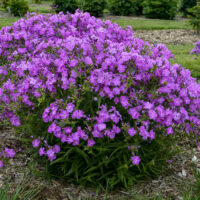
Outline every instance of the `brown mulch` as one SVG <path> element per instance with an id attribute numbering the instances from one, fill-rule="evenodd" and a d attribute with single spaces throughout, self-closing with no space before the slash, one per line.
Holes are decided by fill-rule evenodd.
<path id="1" fill-rule="evenodd" d="M 134 32 L 134 37 L 139 38 L 140 38 L 151 43 L 157 43 L 155 44 L 161 43 L 179 45 L 188 44 L 192 44 L 200 40 L 200 35 L 196 34 L 195 31 L 191 30 L 137 30 L 135 31 Z"/>

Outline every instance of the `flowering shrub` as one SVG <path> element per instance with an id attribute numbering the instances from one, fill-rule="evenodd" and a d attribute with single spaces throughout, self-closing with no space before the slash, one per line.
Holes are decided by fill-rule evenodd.
<path id="1" fill-rule="evenodd" d="M 196 48 L 192 49 L 191 54 L 193 54 L 200 55 L 200 41 L 199 41 L 195 43 L 195 47 Z"/>
<path id="2" fill-rule="evenodd" d="M 59 176 L 66 177 L 68 181 L 89 185 L 101 184 L 110 188 L 121 184 L 126 187 L 141 178 L 157 175 L 163 168 L 164 163 L 168 160 L 175 150 L 173 143 L 175 136 L 185 132 L 198 135 L 200 124 L 200 85 L 191 76 L 189 71 L 176 64 L 171 67 L 169 59 L 173 56 L 164 44 L 153 45 L 133 37 L 133 32 L 130 26 L 125 29 L 110 21 L 103 21 L 91 16 L 87 13 L 76 12 L 75 14 L 37 15 L 27 19 L 21 19 L 9 27 L 5 27 L 0 30 L 0 74 L 1 84 L 0 91 L 1 119 L 9 119 L 12 125 L 16 126 L 20 132 L 24 132 L 28 136 L 33 135 L 32 145 L 38 151 L 40 156 L 45 156 L 51 161 L 48 166 L 50 173 Z"/>
<path id="3" fill-rule="evenodd" d="M 17 152 L 21 151 L 21 149 L 17 150 L 17 151 L 12 148 L 5 147 L 4 150 L 1 151 L 0 156 L 1 160 L 0 161 L 0 167 L 1 169 L 4 165 L 4 159 L 6 161 L 10 158 L 11 158 L 15 157 L 16 153 Z"/>

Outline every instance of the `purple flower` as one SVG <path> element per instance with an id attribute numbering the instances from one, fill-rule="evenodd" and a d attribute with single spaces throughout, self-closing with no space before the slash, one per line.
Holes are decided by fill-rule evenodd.
<path id="1" fill-rule="evenodd" d="M 120 119 L 116 114 L 111 114 L 110 117 L 112 121 L 116 124 L 118 124 Z"/>
<path id="2" fill-rule="evenodd" d="M 164 69 L 162 72 L 163 76 L 167 76 L 166 77 L 170 75 L 170 71 L 168 69 Z"/>
<path id="3" fill-rule="evenodd" d="M 149 136 L 151 140 L 155 139 L 155 133 L 152 129 L 149 133 Z"/>
<path id="4" fill-rule="evenodd" d="M 128 112 L 132 117 L 134 119 L 138 119 L 140 115 L 135 108 L 130 108 L 128 111 Z"/>
<path id="5" fill-rule="evenodd" d="M 40 156 L 45 155 L 46 155 L 45 148 L 43 147 L 42 146 L 39 150 L 39 154 Z"/>
<path id="6" fill-rule="evenodd" d="M 130 104 L 129 105 L 128 98 L 125 96 L 121 96 L 120 99 L 120 101 L 123 107 L 127 108 Z"/>
<path id="7" fill-rule="evenodd" d="M 74 59 L 70 61 L 70 67 L 75 67 L 78 63 L 79 62 L 75 59 Z"/>
<path id="8" fill-rule="evenodd" d="M 66 134 L 70 134 L 72 132 L 72 128 L 70 127 L 66 127 L 65 129 L 64 127 L 64 131 Z"/>
<path id="9" fill-rule="evenodd" d="M 88 140 L 88 146 L 92 147 L 93 146 L 95 145 L 95 141 L 93 139 L 89 139 L 91 140 Z"/>
<path id="10" fill-rule="evenodd" d="M 121 64 L 119 64 L 118 67 L 117 67 L 119 72 L 121 73 L 125 72 L 126 68 L 126 66 Z"/>
<path id="11" fill-rule="evenodd" d="M 16 153 L 15 153 L 14 149 L 10 149 L 6 147 L 5 150 L 6 156 L 12 158 L 14 157 Z"/>
<path id="12" fill-rule="evenodd" d="M 128 131 L 128 133 L 130 136 L 134 136 L 136 134 L 136 130 L 134 128 L 130 128 Z"/>
<path id="13" fill-rule="evenodd" d="M 55 153 L 59 153 L 60 151 L 61 150 L 59 145 L 54 145 L 53 150 Z"/>
<path id="14" fill-rule="evenodd" d="M 4 167 L 3 166 L 3 161 L 0 160 L 0 168 Z"/>
<path id="15" fill-rule="evenodd" d="M 72 119 L 80 119 L 84 117 L 84 114 L 82 110 L 75 110 L 72 115 Z"/>
<path id="16" fill-rule="evenodd" d="M 21 125 L 19 118 L 20 117 L 18 117 L 14 115 L 10 118 L 10 120 L 12 125 L 17 127 Z"/>
<path id="17" fill-rule="evenodd" d="M 97 124 L 98 131 L 104 131 L 102 130 L 106 129 L 106 124 L 102 123 L 101 124 Z"/>
<path id="18" fill-rule="evenodd" d="M 157 117 L 157 113 L 153 110 L 149 110 L 148 113 L 149 118 L 153 120 L 155 120 Z"/>
<path id="19" fill-rule="evenodd" d="M 195 43 L 195 48 L 191 50 L 190 54 L 193 54 L 200 55 L 200 39 L 199 41 Z"/>
<path id="20" fill-rule="evenodd" d="M 153 108 L 153 104 L 149 103 L 150 102 L 145 102 L 144 107 L 144 108 L 149 110 Z"/>
<path id="21" fill-rule="evenodd" d="M 41 140 L 35 139 L 32 141 L 32 144 L 34 148 L 39 147 L 40 141 Z"/>
<path id="22" fill-rule="evenodd" d="M 144 128 L 146 127 L 142 126 L 138 129 L 140 130 L 140 135 L 144 138 L 142 139 L 147 140 L 148 136 L 149 138 L 149 134 L 148 131 Z"/>
<path id="23" fill-rule="evenodd" d="M 174 98 L 173 100 L 173 104 L 176 106 L 181 106 L 181 105 L 183 101 L 179 98 Z"/>
<path id="24" fill-rule="evenodd" d="M 131 157 L 131 158 L 133 166 L 134 165 L 139 165 L 139 164 L 141 160 L 139 156 L 135 156 Z"/>
<path id="25" fill-rule="evenodd" d="M 173 128 L 172 127 L 168 127 L 167 130 L 167 134 L 170 135 L 168 134 L 173 134 Z"/>
<path id="26" fill-rule="evenodd" d="M 119 134 L 121 131 L 121 129 L 117 126 L 114 124 L 112 129 L 112 133 L 113 132 L 117 134 Z"/>
<path id="27" fill-rule="evenodd" d="M 64 143 L 68 141 L 68 137 L 66 135 L 62 135 L 61 138 L 61 142 Z"/>
<path id="28" fill-rule="evenodd" d="M 74 110 L 75 105 L 72 103 L 68 103 L 66 107 L 67 112 L 70 113 Z"/>
<path id="29" fill-rule="evenodd" d="M 53 149 L 49 149 L 49 151 L 48 149 L 46 153 L 48 157 L 51 162 L 56 159 L 55 152 L 54 153 Z"/>
<path id="30" fill-rule="evenodd" d="M 88 55 L 85 59 L 85 63 L 88 65 L 93 65 L 93 61 L 92 60 Z"/>
<path id="31" fill-rule="evenodd" d="M 68 119 L 69 118 L 69 114 L 68 111 L 64 110 L 62 111 L 61 112 L 59 118 L 62 119 Z"/>

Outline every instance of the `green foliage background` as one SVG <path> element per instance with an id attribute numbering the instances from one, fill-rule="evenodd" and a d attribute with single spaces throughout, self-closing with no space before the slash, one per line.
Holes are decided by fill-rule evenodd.
<path id="1" fill-rule="evenodd" d="M 143 13 L 146 17 L 150 18 L 167 19 L 174 19 L 175 15 L 176 17 L 178 6 L 177 8 L 178 4 L 177 0 L 145 0 L 143 4 Z"/>

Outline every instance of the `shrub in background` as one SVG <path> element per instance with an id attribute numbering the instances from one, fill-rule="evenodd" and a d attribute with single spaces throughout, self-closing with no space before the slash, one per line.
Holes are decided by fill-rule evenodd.
<path id="1" fill-rule="evenodd" d="M 134 14 L 138 15 L 142 15 L 143 13 L 143 4 L 144 0 L 134 0 Z"/>
<path id="2" fill-rule="evenodd" d="M 188 18 L 190 18 L 189 22 L 190 24 L 193 28 L 199 35 L 200 31 L 200 0 L 197 4 L 197 5 L 190 9 L 188 9 Z"/>
<path id="3" fill-rule="evenodd" d="M 146 17 L 150 18 L 167 19 L 174 19 L 177 13 L 177 0 L 144 0 L 143 7 L 143 13 Z"/>
<path id="4" fill-rule="evenodd" d="M 11 11 L 11 15 L 12 14 L 15 16 L 24 16 L 29 10 L 28 2 L 24 0 L 10 0 L 10 4 L 9 6 Z"/>
<path id="5" fill-rule="evenodd" d="M 10 0 L 3 0 L 1 1 L 2 5 L 2 8 L 7 9 L 8 5 L 9 7 Z"/>
<path id="6" fill-rule="evenodd" d="M 188 14 L 188 9 L 194 7 L 196 5 L 197 1 L 198 0 L 182 0 L 181 2 L 180 9 L 179 10 L 184 14 L 182 15 L 187 16 Z"/>
<path id="7" fill-rule="evenodd" d="M 76 0 L 53 0 L 53 6 L 58 14 L 60 12 L 66 13 L 67 12 L 74 13 L 77 8 L 78 8 L 78 4 Z"/>
<path id="8" fill-rule="evenodd" d="M 101 17 L 103 16 L 103 12 L 106 6 L 106 1 L 104 0 L 84 0 L 83 3 L 83 11 L 88 12 L 93 16 L 97 17 Z"/>
<path id="9" fill-rule="evenodd" d="M 131 27 L 125 29 L 110 21 L 102 21 L 93 17 L 86 13 L 81 13 L 77 11 L 74 15 L 70 14 L 65 15 L 61 13 L 57 15 L 36 15 L 27 20 L 21 19 L 10 27 L 5 27 L 0 30 L 0 60 L 1 64 L 0 73 L 1 82 L 0 89 L 0 104 L 2 108 L 0 119 L 9 119 L 12 125 L 17 126 L 19 132 L 24 133 L 24 137 L 33 137 L 32 144 L 38 154 L 47 158 L 49 173 L 58 177 L 65 177 L 68 181 L 91 186 L 100 185 L 108 189 L 118 186 L 128 187 L 139 180 L 158 175 L 164 168 L 176 149 L 174 143 L 179 135 L 183 136 L 185 132 L 198 136 L 200 128 L 200 85 L 191 76 L 189 71 L 176 64 L 171 66 L 169 59 L 173 56 L 164 44 L 152 45 L 134 37 Z"/>
<path id="10" fill-rule="evenodd" d="M 42 3 L 41 0 L 35 0 L 33 1 L 37 4 L 41 4 Z"/>
<path id="11" fill-rule="evenodd" d="M 109 3 L 109 10 L 111 14 L 121 16 L 126 16 L 133 15 L 140 12 L 140 6 L 139 5 L 140 5 L 138 0 L 110 0 Z M 138 6 L 139 6 L 138 8 L 137 6 Z"/>

